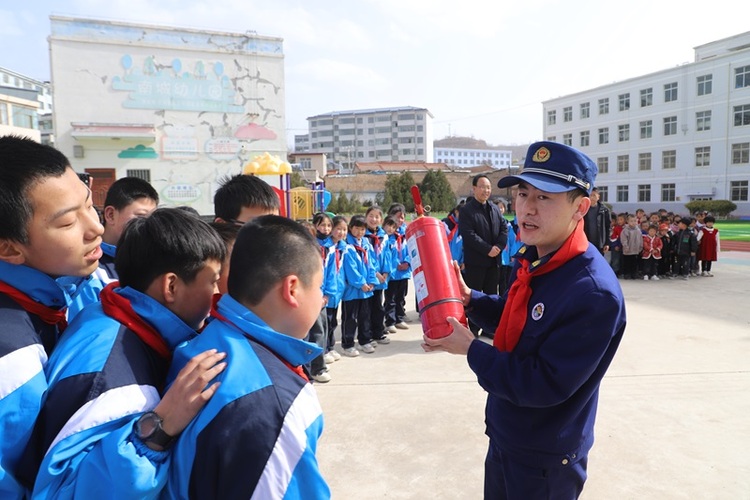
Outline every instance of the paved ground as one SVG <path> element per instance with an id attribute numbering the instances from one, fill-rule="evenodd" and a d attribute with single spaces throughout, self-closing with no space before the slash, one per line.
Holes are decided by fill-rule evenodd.
<path id="1" fill-rule="evenodd" d="M 711 278 L 695 278 L 688 281 L 621 281 L 627 302 L 629 322 L 621 347 L 602 385 L 596 443 L 590 455 L 588 480 L 582 499 L 750 499 L 750 278 L 750 252 L 723 252 Z M 318 451 L 322 470 L 337 499 L 476 499 L 482 496 L 483 460 L 487 445 L 483 423 L 484 395 L 462 357 L 421 352 L 421 328 L 414 310 L 410 311 L 410 328 L 393 335 L 392 344 L 378 347 L 376 354 L 342 359 L 331 366 L 332 382 L 316 385 L 327 423 Z"/>

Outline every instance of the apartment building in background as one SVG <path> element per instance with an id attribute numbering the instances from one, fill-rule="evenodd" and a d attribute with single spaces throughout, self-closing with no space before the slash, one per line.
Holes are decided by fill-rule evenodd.
<path id="1" fill-rule="evenodd" d="M 45 144 L 54 145 L 54 137 L 52 121 L 52 96 L 50 83 L 37 80 L 0 66 L 0 100 L 3 104 L 0 108 L 0 128 L 3 134 L 11 133 L 8 127 L 14 127 L 38 131 L 32 135 L 39 141 Z"/>
<path id="2" fill-rule="evenodd" d="M 653 211 L 662 207 L 682 214 L 686 213 L 684 203 L 702 199 L 729 199 L 739 206 L 733 215 L 750 216 L 748 188 L 750 181 L 750 31 L 695 47 L 695 60 L 690 63 L 543 102 L 544 138 L 579 148 L 596 162 L 599 169 L 597 182 L 603 201 L 611 203 L 618 212 L 633 211 L 637 208 Z"/>
<path id="3" fill-rule="evenodd" d="M 307 118 L 309 152 L 326 154 L 328 159 L 341 166 L 342 171 L 353 171 L 354 163 L 358 161 L 390 161 L 403 162 L 408 161 L 433 162 L 432 138 L 433 132 L 432 120 L 433 116 L 427 109 L 408 106 L 404 107 L 336 111 Z M 304 140 L 300 138 L 300 144 L 304 144 Z M 299 143 L 295 136 L 295 144 Z"/>

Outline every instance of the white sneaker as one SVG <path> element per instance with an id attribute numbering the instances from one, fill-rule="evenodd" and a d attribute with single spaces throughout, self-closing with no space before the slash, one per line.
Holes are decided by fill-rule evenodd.
<path id="1" fill-rule="evenodd" d="M 329 352 L 324 355 L 324 362 L 327 364 L 331 364 L 336 361 L 335 360 L 332 354 Z"/>
<path id="2" fill-rule="evenodd" d="M 407 324 L 404 322 L 400 322 L 395 325 L 395 328 L 404 330 L 409 328 Z"/>
<path id="3" fill-rule="evenodd" d="M 649 279 L 648 275 L 644 275 L 643 280 L 648 281 Z"/>
<path id="4" fill-rule="evenodd" d="M 715 276 L 710 272 L 706 272 L 706 276 L 711 277 Z"/>
<path id="5" fill-rule="evenodd" d="M 320 373 L 312 376 L 312 377 L 316 382 L 323 383 L 330 382 L 331 378 L 330 374 L 326 372 L 322 372 Z"/>
<path id="6" fill-rule="evenodd" d="M 652 280 L 657 280 L 657 281 L 661 279 L 657 276 L 659 275 L 655 275 L 650 278 Z"/>
<path id="7" fill-rule="evenodd" d="M 701 276 L 704 277 L 708 276 L 708 273 L 706 271 L 702 271 L 704 272 L 701 272 Z"/>
<path id="8" fill-rule="evenodd" d="M 366 344 L 362 346 L 360 346 L 363 352 L 370 354 L 375 352 L 375 348 L 371 345 L 373 344 Z"/>
<path id="9" fill-rule="evenodd" d="M 335 362 L 341 359 L 341 355 L 335 350 L 333 350 L 328 353 L 331 354 Z"/>
<path id="10" fill-rule="evenodd" d="M 352 347 L 351 348 L 347 348 L 343 350 L 343 354 L 349 357 L 356 357 L 360 355 L 360 353 L 356 348 Z"/>
<path id="11" fill-rule="evenodd" d="M 397 331 L 396 327 L 393 325 L 386 327 L 386 332 L 391 333 L 396 333 Z"/>
<path id="12" fill-rule="evenodd" d="M 383 344 L 388 344 L 392 341 L 386 336 L 381 337 L 383 338 L 377 339 L 372 343 Z"/>

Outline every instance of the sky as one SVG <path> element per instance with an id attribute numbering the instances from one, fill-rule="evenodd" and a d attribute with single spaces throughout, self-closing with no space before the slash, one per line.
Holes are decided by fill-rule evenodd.
<path id="1" fill-rule="evenodd" d="M 696 46 L 748 31 L 749 6 L 735 0 L 715 0 L 711 2 L 663 0 L 630 0 L 626 2 L 575 0 L 293 0 L 38 0 L 13 3 L 0 1 L 0 66 L 40 80 L 49 80 L 49 15 L 58 15 L 243 33 L 247 31 L 284 38 L 286 94 L 286 123 L 288 140 L 307 131 L 307 117 L 334 111 L 403 106 L 426 108 L 434 115 L 434 139 L 463 135 L 485 140 L 492 145 L 525 144 L 542 139 L 542 101 L 692 62 Z"/>

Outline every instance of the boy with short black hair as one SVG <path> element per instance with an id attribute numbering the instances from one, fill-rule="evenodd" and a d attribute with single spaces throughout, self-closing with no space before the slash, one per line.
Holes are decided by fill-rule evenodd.
<path id="1" fill-rule="evenodd" d="M 215 220 L 219 222 L 227 222 L 242 225 L 259 216 L 279 213 L 280 207 L 280 201 L 273 188 L 258 176 L 239 174 L 232 177 L 226 177 L 220 180 L 221 185 L 214 195 L 214 204 Z"/>
<path id="2" fill-rule="evenodd" d="M 230 363 L 218 379 L 221 383 L 215 396 L 179 437 L 174 449 L 175 458 L 170 468 L 165 498 L 330 498 L 330 491 L 320 472 L 315 453 L 323 425 L 322 409 L 303 366 L 323 350 L 303 340 L 323 307 L 322 281 L 323 274 L 318 243 L 300 224 L 280 216 L 262 216 L 245 225 L 238 235 L 232 255 L 228 294 L 223 296 L 216 306 L 215 319 L 193 340 L 176 350 L 170 377 L 194 354 L 211 349 L 227 352 Z"/>
<path id="3" fill-rule="evenodd" d="M 201 353 L 180 373 L 179 380 L 160 398 L 175 346 L 193 337 L 208 315 L 225 252 L 224 244 L 206 223 L 181 210 L 165 208 L 156 210 L 149 217 L 132 219 L 119 241 L 115 262 L 120 281 L 111 283 L 100 294 L 101 301 L 85 307 L 65 333 L 46 367 L 49 385 L 45 401 L 24 458 L 24 481 L 33 488 L 33 495 L 45 498 L 71 497 L 108 498 L 115 492 L 123 498 L 142 498 L 155 496 L 166 483 L 166 470 L 170 465 L 170 444 L 216 390 L 216 385 L 207 386 L 207 382 L 223 370 L 223 354 L 212 352 Z"/>
<path id="4" fill-rule="evenodd" d="M 24 497 L 25 492 L 18 480 L 18 462 L 30 436 L 47 384 L 44 367 L 66 324 L 66 309 L 71 299 L 67 289 L 55 280 L 61 276 L 85 277 L 93 272 L 101 255 L 100 243 L 103 230 L 92 202 L 91 192 L 72 169 L 67 158 L 54 148 L 17 136 L 0 137 L 0 273 L 0 320 L 3 330 L 0 340 L 0 363 L 2 367 L 2 383 L 0 389 L 0 498 Z"/>
<path id="5" fill-rule="evenodd" d="M 695 257 L 698 245 L 696 237 L 689 227 L 694 221 L 689 217 L 679 219 L 679 230 L 673 240 L 674 250 L 677 260 L 677 273 L 683 280 L 687 280 L 691 272 L 691 258 Z"/>
<path id="6" fill-rule="evenodd" d="M 405 298 L 408 292 L 408 283 L 412 276 L 411 259 L 407 246 L 405 233 L 407 225 L 405 221 L 407 211 L 402 203 L 394 203 L 389 207 L 388 215 L 395 220 L 398 226 L 396 232 L 388 238 L 395 242 L 396 252 L 393 261 L 393 268 L 385 295 L 385 311 L 386 315 L 385 322 L 387 333 L 395 333 L 397 329 L 409 329 L 406 320 L 406 302 Z"/>

